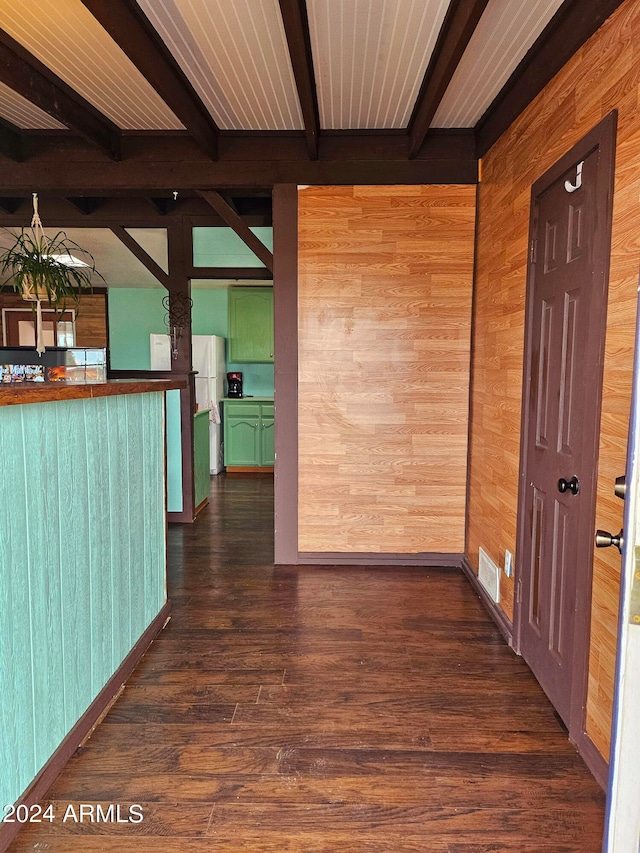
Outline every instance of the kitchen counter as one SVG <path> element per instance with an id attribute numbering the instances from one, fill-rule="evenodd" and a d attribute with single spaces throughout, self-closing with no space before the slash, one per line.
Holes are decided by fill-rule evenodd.
<path id="1" fill-rule="evenodd" d="M 269 402 L 274 403 L 274 396 L 244 396 L 239 398 L 233 397 L 227 397 L 223 398 L 222 402 Z"/>
<path id="2" fill-rule="evenodd" d="M 186 387 L 184 380 L 111 380 L 106 382 L 96 383 L 14 383 L 0 384 L 0 406 L 78 399 L 86 399 L 128 394 L 136 394 L 159 391 L 167 391 Z"/>
<path id="3" fill-rule="evenodd" d="M 89 384 L 0 385 L 0 695 L 0 752 L 3 768 L 0 778 L 0 804 L 14 804 L 37 776 L 34 801 L 44 794 L 64 763 L 94 726 L 167 618 L 169 611 L 166 588 L 165 442 L 165 391 L 176 394 L 181 382 L 154 380 Z M 4 849 L 2 832 L 12 828 L 0 823 L 0 849 Z"/>

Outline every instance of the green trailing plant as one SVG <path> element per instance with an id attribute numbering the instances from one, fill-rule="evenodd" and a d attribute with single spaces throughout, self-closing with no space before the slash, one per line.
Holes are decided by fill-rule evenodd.
<path id="1" fill-rule="evenodd" d="M 93 256 L 68 237 L 64 231 L 60 231 L 52 237 L 47 237 L 41 228 L 22 229 L 19 233 L 9 232 L 14 240 L 11 246 L 0 250 L 0 272 L 4 279 L 0 289 L 11 288 L 26 300 L 35 303 L 38 299 L 55 309 L 59 317 L 71 305 L 77 308 L 82 294 L 92 291 L 92 278 L 98 276 L 104 280 L 96 268 Z"/>

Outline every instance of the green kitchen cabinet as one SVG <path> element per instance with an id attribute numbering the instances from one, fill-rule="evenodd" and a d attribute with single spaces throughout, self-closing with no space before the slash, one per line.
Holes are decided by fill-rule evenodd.
<path id="1" fill-rule="evenodd" d="M 208 500 L 210 491 L 210 413 L 208 409 L 197 412 L 194 417 L 194 482 L 195 504 L 196 509 Z"/>
<path id="2" fill-rule="evenodd" d="M 224 448 L 224 460 L 226 468 L 241 467 L 272 467 L 274 463 L 274 406 L 272 401 L 224 400 L 223 407 Z"/>
<path id="3" fill-rule="evenodd" d="M 227 360 L 231 363 L 272 363 L 274 359 L 274 312 L 273 291 L 272 287 L 231 287 L 229 291 L 229 323 Z"/>
<path id="4" fill-rule="evenodd" d="M 260 441 L 261 447 L 261 465 L 266 466 L 274 466 L 275 460 L 274 433 L 274 408 L 273 404 L 261 404 L 261 411 Z"/>

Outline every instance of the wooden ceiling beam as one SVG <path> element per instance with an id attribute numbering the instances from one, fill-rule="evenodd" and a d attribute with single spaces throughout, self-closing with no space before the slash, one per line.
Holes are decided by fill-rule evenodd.
<path id="1" fill-rule="evenodd" d="M 68 196 L 67 201 L 78 211 L 85 216 L 89 216 L 97 210 L 105 199 L 98 197 L 76 196 L 74 197 Z"/>
<path id="2" fill-rule="evenodd" d="M 111 230 L 114 234 L 158 281 L 162 285 L 168 289 L 170 281 L 170 277 L 160 266 L 143 248 L 129 233 L 123 226 L 112 226 Z"/>
<path id="3" fill-rule="evenodd" d="M 183 124 L 198 145 L 211 159 L 216 160 L 218 156 L 218 128 L 188 79 L 138 5 L 134 0 L 82 0 L 84 5 L 120 47 Z"/>
<path id="4" fill-rule="evenodd" d="M 0 154 L 10 160 L 17 162 L 23 162 L 26 158 L 26 141 L 24 136 L 16 129 L 0 119 Z"/>
<path id="5" fill-rule="evenodd" d="M 177 199 L 163 196 L 159 196 L 155 197 L 150 197 L 149 200 L 157 212 L 162 216 L 166 216 L 174 211 L 177 205 Z"/>
<path id="6" fill-rule="evenodd" d="M 510 125 L 525 109 L 562 67 L 614 12 L 625 0 L 565 0 L 543 31 L 519 64 L 485 113 L 475 127 L 477 156 L 482 157 Z"/>
<path id="7" fill-rule="evenodd" d="M 227 193 L 220 193 L 220 194 L 224 201 L 229 207 L 233 212 L 239 216 L 241 215 L 239 210 L 233 198 Z"/>
<path id="8" fill-rule="evenodd" d="M 255 267 L 234 268 L 220 267 L 192 267 L 187 269 L 186 274 L 190 279 L 203 280 L 207 279 L 232 281 L 236 280 L 261 281 L 263 280 L 268 281 L 272 280 L 273 276 L 272 272 L 265 268 Z"/>
<path id="9" fill-rule="evenodd" d="M 6 213 L 11 215 L 17 212 L 17 211 L 23 202 L 25 198 L 17 197 L 2 197 L 0 200 L 0 209 Z"/>
<path id="10" fill-rule="evenodd" d="M 41 194 L 73 196 L 118 196 L 141 195 L 156 197 L 179 188 L 182 198 L 199 190 L 214 189 L 235 193 L 241 190 L 268 191 L 276 184 L 287 183 L 308 184 L 471 184 L 477 182 L 474 131 L 443 131 L 431 130 L 416 160 L 406 159 L 406 134 L 322 134 L 321 159 L 309 161 L 304 135 L 274 134 L 270 135 L 230 134 L 221 138 L 221 159 L 214 163 L 205 156 L 188 135 L 125 134 L 122 141 L 123 159 L 118 163 L 110 163 L 68 133 L 28 135 L 31 157 L 24 163 L 0 164 L 0 186 L 5 195 L 29 194 L 35 186 Z"/>
<path id="11" fill-rule="evenodd" d="M 415 158 L 424 144 L 434 116 L 465 50 L 487 5 L 488 0 L 452 0 L 446 15 L 430 61 L 408 126 L 409 142 L 408 158 Z"/>
<path id="12" fill-rule="evenodd" d="M 318 143 L 320 128 L 318 104 L 306 5 L 305 0 L 279 0 L 280 7 L 291 61 L 303 118 L 310 160 L 318 159 Z"/>
<path id="13" fill-rule="evenodd" d="M 271 273 L 273 272 L 273 254 L 253 233 L 238 214 L 228 204 L 216 190 L 208 191 L 200 191 L 199 195 L 206 201 L 258 258 Z"/>
<path id="14" fill-rule="evenodd" d="M 103 151 L 112 160 L 120 160 L 120 131 L 114 124 L 55 75 L 43 64 L 3 30 L 0 29 L 0 80 L 8 86 L 83 138 Z"/>

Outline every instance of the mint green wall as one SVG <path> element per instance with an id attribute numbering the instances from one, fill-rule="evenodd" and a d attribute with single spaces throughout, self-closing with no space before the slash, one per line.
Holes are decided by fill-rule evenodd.
<path id="1" fill-rule="evenodd" d="M 115 370 L 150 370 L 150 349 L 149 334 L 166 332 L 165 319 L 165 310 L 161 302 L 167 291 L 163 288 L 109 288 L 108 297 L 110 367 Z"/>
<path id="2" fill-rule="evenodd" d="M 231 228 L 221 227 L 193 227 L 193 258 L 194 266 L 223 267 L 253 267 L 264 268 L 264 265 Z M 250 229 L 271 252 L 273 249 L 273 229 L 269 227 L 251 227 Z"/>
<path id="3" fill-rule="evenodd" d="M 212 288 L 208 289 L 192 288 L 191 295 L 193 300 L 192 323 L 192 335 L 215 335 L 226 338 L 228 334 L 228 296 L 226 288 Z"/>
<path id="4" fill-rule="evenodd" d="M 0 407 L 0 614 L 0 804 L 12 804 L 21 795 L 85 711 L 162 608 L 166 599 L 165 577 L 164 444 L 162 392 Z M 43 436 L 47 436 L 47 453 L 41 452 Z"/>
<path id="5" fill-rule="evenodd" d="M 150 370 L 150 353 L 149 334 L 154 333 L 165 333 L 165 312 L 161 301 L 166 292 L 164 289 L 146 288 L 112 288 L 108 290 L 109 310 L 109 332 L 111 369 Z M 192 334 L 215 335 L 228 338 L 228 294 L 226 288 L 193 288 Z M 229 364 L 226 371 L 238 370 L 243 373 L 245 394 L 257 396 L 272 396 L 274 392 L 274 369 L 272 364 Z"/>
<path id="6" fill-rule="evenodd" d="M 274 394 L 274 368 L 273 364 L 227 364 L 227 371 L 239 371 L 243 373 L 243 391 L 245 395 L 260 397 L 272 397 Z"/>

